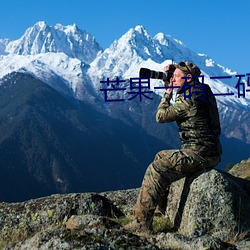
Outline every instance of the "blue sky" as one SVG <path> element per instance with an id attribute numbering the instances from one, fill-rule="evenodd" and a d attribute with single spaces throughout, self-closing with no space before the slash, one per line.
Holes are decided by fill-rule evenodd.
<path id="1" fill-rule="evenodd" d="M 189 48 L 196 52 L 206 54 L 220 64 L 237 71 L 241 74 L 250 73 L 250 67 L 249 63 L 250 55 L 250 0 L 181 0 L 177 1 L 171 0 L 87 0 L 0 0 L 0 38 L 18 39 L 28 27 L 32 26 L 38 21 L 43 21 L 52 26 L 58 23 L 65 25 L 76 23 L 78 27 L 85 30 L 93 35 L 101 46 L 105 49 L 116 39 L 118 39 L 126 32 L 137 25 L 143 25 L 152 37 L 159 32 L 170 35 L 182 41 Z"/>

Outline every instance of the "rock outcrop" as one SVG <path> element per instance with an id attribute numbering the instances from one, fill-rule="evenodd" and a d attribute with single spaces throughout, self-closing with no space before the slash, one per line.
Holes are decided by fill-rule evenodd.
<path id="1" fill-rule="evenodd" d="M 235 177 L 227 173 L 215 170 L 197 172 L 194 176 L 180 180 L 172 184 L 169 191 L 167 202 L 166 215 L 161 218 L 169 221 L 170 228 L 155 229 L 159 221 L 159 215 L 155 218 L 154 225 L 155 232 L 151 235 L 135 235 L 124 230 L 122 226 L 131 215 L 139 189 L 116 191 L 111 192 L 56 195 L 19 203 L 0 203 L 0 249 L 123 249 L 250 249 L 250 218 L 249 214 L 250 208 L 250 181 Z"/>
<path id="2" fill-rule="evenodd" d="M 245 160 L 243 160 L 239 163 L 235 164 L 229 171 L 229 173 L 237 177 L 243 178 L 249 180 L 250 180 L 250 158 L 249 158 Z"/>
<path id="3" fill-rule="evenodd" d="M 220 172 L 215 170 L 204 172 L 197 172 L 193 177 L 180 180 L 171 185 L 168 197 L 167 215 L 172 223 L 174 223 L 179 232 L 185 235 L 200 235 L 209 234 L 220 238 L 223 240 L 228 240 L 234 236 L 250 229 L 250 218 L 249 214 L 250 210 L 250 182 L 246 180 L 238 178 L 224 172 Z"/>

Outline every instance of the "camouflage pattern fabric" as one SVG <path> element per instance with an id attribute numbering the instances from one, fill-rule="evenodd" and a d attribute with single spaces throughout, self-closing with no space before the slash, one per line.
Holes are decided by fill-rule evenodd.
<path id="1" fill-rule="evenodd" d="M 196 83 L 195 89 L 192 82 L 187 85 L 186 88 L 179 90 L 174 104 L 170 106 L 170 101 L 171 97 L 169 94 L 165 94 L 160 103 L 156 115 L 156 121 L 160 123 L 164 123 L 176 121 L 179 128 L 179 132 L 182 143 L 182 148 L 192 148 L 198 150 L 201 155 L 214 156 L 221 155 L 222 151 L 219 138 L 221 130 L 220 128 L 219 115 L 215 98 L 212 94 L 210 87 L 206 84 Z"/>
<path id="2" fill-rule="evenodd" d="M 161 151 L 156 155 L 154 160 L 149 166 L 146 171 L 142 184 L 135 208 L 135 218 L 139 221 L 151 222 L 154 212 L 171 183 L 195 172 L 200 169 L 207 168 L 214 168 L 219 162 L 222 151 L 219 138 L 220 134 L 220 127 L 219 116 L 216 101 L 209 86 L 205 84 L 196 83 L 195 90 L 192 82 L 177 92 L 177 96 L 174 104 L 170 105 L 171 95 L 165 93 L 158 107 L 156 115 L 156 120 L 160 123 L 176 121 L 179 128 L 179 132 L 183 147 L 179 150 L 169 150 Z"/>
<path id="3" fill-rule="evenodd" d="M 146 171 L 140 191 L 135 208 L 134 213 L 136 219 L 140 221 L 144 220 L 148 221 L 152 220 L 154 212 L 157 206 L 162 200 L 167 189 L 171 183 L 188 175 L 193 173 L 198 170 L 204 168 L 210 168 L 216 166 L 220 160 L 220 156 L 210 157 L 201 157 L 198 151 L 194 151 L 193 149 L 183 149 L 179 150 L 170 150 L 160 151 L 156 156 L 153 163 L 149 165 L 148 169 Z"/>

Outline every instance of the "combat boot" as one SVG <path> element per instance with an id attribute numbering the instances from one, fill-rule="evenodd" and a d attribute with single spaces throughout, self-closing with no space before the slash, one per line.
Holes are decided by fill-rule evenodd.
<path id="1" fill-rule="evenodd" d="M 153 232 L 151 220 L 150 222 L 148 221 L 149 222 L 143 221 L 139 221 L 136 219 L 134 220 L 130 223 L 124 226 L 124 229 L 130 232 L 137 233 L 142 233 L 151 234 Z"/>

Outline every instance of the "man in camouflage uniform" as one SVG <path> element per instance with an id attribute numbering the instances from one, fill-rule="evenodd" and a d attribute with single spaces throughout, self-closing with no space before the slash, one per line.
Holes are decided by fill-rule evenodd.
<path id="1" fill-rule="evenodd" d="M 171 183 L 193 173 L 199 169 L 216 167 L 220 160 L 220 156 L 222 152 L 219 138 L 220 134 L 220 127 L 219 116 L 216 101 L 209 86 L 199 81 L 200 70 L 195 64 L 188 62 L 182 62 L 177 65 L 170 82 L 165 82 L 166 86 L 166 91 L 158 107 L 156 115 L 156 121 L 160 123 L 164 123 L 176 121 L 179 128 L 179 134 L 182 142 L 182 146 L 180 150 L 164 150 L 156 154 L 155 158 L 146 171 L 134 211 L 135 220 L 129 224 L 124 228 L 131 231 L 145 231 L 152 230 L 152 222 L 154 213 L 157 206 L 161 201 Z M 169 67 L 165 67 L 166 72 Z M 172 90 L 177 88 L 177 92 Z"/>

